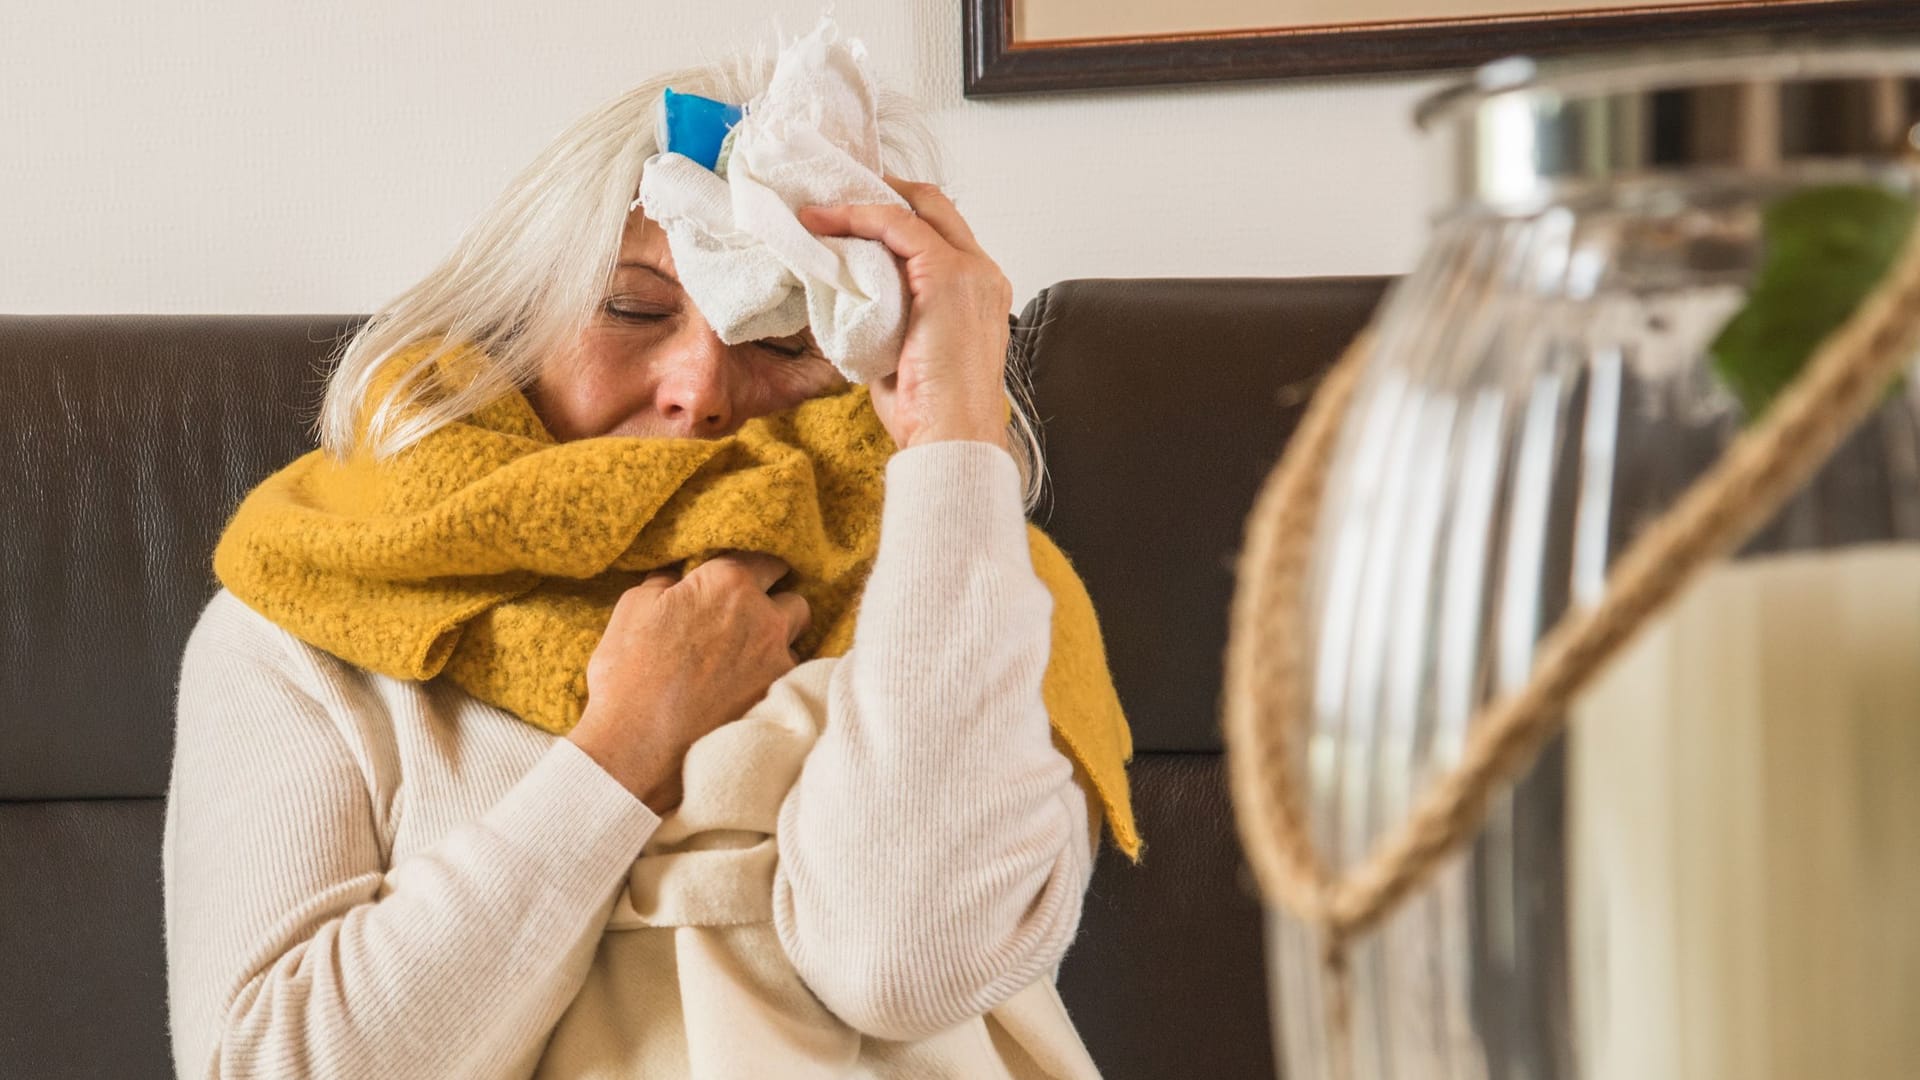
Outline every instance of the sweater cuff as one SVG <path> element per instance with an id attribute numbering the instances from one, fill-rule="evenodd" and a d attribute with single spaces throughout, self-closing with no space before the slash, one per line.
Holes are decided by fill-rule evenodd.
<path id="1" fill-rule="evenodd" d="M 916 552 L 949 553 L 957 549 L 981 551 L 993 560 L 1032 571 L 1021 479 L 1013 457 L 1000 447 L 981 441 L 947 440 L 899 451 L 888 461 L 881 531 L 882 544 Z"/>
<path id="2" fill-rule="evenodd" d="M 662 820 L 573 741 L 557 737 L 544 755 L 488 813 L 493 825 L 517 844 L 526 844 L 526 854 L 539 861 L 565 852 L 564 866 L 577 867 L 583 878 L 597 882 L 607 880 L 635 860 Z"/>

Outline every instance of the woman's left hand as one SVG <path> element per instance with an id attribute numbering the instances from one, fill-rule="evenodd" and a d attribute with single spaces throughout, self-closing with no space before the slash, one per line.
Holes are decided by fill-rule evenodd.
<path id="1" fill-rule="evenodd" d="M 906 332 L 897 372 L 871 386 L 876 412 L 902 449 L 935 441 L 959 439 L 985 441 L 1004 448 L 1008 412 L 1003 379 L 1013 290 L 1005 276 L 981 248 L 953 203 L 938 187 L 889 176 L 885 179 L 913 208 L 884 205 L 851 205 L 803 208 L 798 215 L 802 223 L 819 236 L 857 236 L 881 242 L 902 261 L 909 297 Z"/>

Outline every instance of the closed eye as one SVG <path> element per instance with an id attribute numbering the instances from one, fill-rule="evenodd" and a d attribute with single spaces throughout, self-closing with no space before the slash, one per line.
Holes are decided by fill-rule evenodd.
<path id="1" fill-rule="evenodd" d="M 660 321 L 670 317 L 670 313 L 627 307 L 611 301 L 603 304 L 603 310 L 608 316 L 624 321 L 638 323 L 651 323 Z"/>
<path id="2" fill-rule="evenodd" d="M 811 342 L 804 336 L 775 339 L 762 339 L 754 343 L 760 347 L 784 357 L 796 359 L 808 355 L 812 350 Z"/>
<path id="3" fill-rule="evenodd" d="M 803 334 L 782 338 L 760 339 L 752 344 L 787 359 L 798 359 L 816 352 L 810 334 Z M 625 322 L 640 324 L 657 323 L 672 317 L 676 312 L 652 310 L 627 306 L 615 300 L 610 300 L 602 304 L 602 310 L 607 316 Z"/>

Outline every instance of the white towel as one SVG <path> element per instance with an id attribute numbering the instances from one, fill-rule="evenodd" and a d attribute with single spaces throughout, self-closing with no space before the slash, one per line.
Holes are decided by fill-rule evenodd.
<path id="1" fill-rule="evenodd" d="M 694 303 L 722 340 L 730 344 L 795 334 L 810 325 L 821 350 L 851 381 L 870 382 L 895 371 L 904 334 L 908 296 L 898 262 L 882 242 L 850 237 L 815 237 L 795 216 L 799 208 L 812 205 L 908 203 L 880 177 L 880 145 L 873 88 L 864 67 L 865 49 L 858 40 L 840 41 L 832 19 L 824 18 L 812 32 L 781 49 L 769 87 L 750 102 L 731 135 L 731 148 L 716 174 L 684 155 L 662 152 L 645 162 L 637 202 L 665 231 L 679 278 Z"/>

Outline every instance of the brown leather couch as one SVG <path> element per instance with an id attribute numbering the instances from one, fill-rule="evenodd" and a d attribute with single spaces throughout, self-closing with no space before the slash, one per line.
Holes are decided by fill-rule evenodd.
<path id="1" fill-rule="evenodd" d="M 353 321 L 342 317 L 0 317 L 0 830 L 0 1078 L 125 1080 L 169 1076 L 159 854 L 178 661 L 189 629 L 214 588 L 208 562 L 215 537 L 243 491 L 311 445 L 309 433 L 328 353 Z M 1116 680 L 1134 726 L 1133 792 L 1149 850 L 1138 868 L 1108 849 L 1101 859 L 1060 984 L 1069 1008 L 1109 1078 L 1259 1078 L 1273 1075 L 1259 913 L 1236 841 L 1222 775 L 1217 703 L 1234 553 L 1254 491 L 1290 433 L 1312 382 L 1365 320 L 1385 285 L 1380 279 L 1266 280 L 1075 280 L 1046 289 L 1025 308 L 1017 331 L 1030 348 L 1054 487 L 1039 516 L 1084 574 L 1103 620 Z"/>

